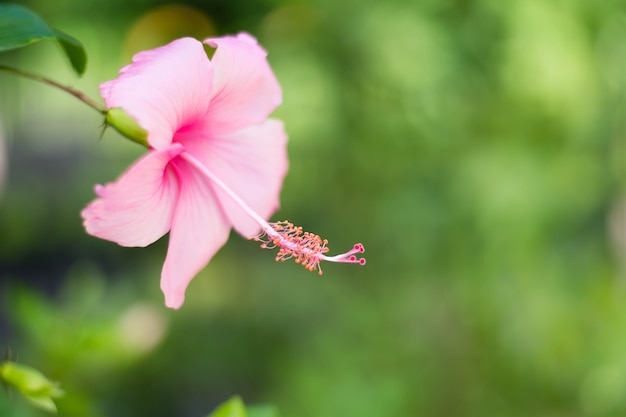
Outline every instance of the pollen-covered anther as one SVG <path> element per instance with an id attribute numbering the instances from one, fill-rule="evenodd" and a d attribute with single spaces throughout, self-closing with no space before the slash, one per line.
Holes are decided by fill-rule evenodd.
<path id="1" fill-rule="evenodd" d="M 365 250 L 363 245 L 359 243 L 355 245 L 351 250 L 343 254 L 332 256 L 325 255 L 330 249 L 327 247 L 328 241 L 313 233 L 303 231 L 302 227 L 294 226 L 293 223 L 286 221 L 281 221 L 273 223 L 269 223 L 270 228 L 265 228 L 261 234 L 252 238 L 254 240 L 261 243 L 260 247 L 264 249 L 269 249 L 280 248 L 275 259 L 282 262 L 293 258 L 296 263 L 300 264 L 309 271 L 317 271 L 321 276 L 323 272 L 320 265 L 321 260 L 336 262 L 365 264 L 365 259 L 354 256 L 355 253 L 363 253 Z"/>

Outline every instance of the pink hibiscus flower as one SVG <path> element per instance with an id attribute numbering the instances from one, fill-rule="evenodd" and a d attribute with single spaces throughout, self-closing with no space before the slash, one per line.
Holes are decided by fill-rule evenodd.
<path id="1" fill-rule="evenodd" d="M 343 255 L 327 256 L 326 241 L 287 222 L 269 223 L 265 221 L 279 208 L 279 195 L 288 166 L 286 151 L 287 138 L 281 122 L 267 118 L 282 101 L 281 89 L 266 60 L 266 53 L 249 34 L 208 39 L 204 43 L 217 48 L 212 59 L 208 59 L 202 43 L 190 38 L 179 39 L 165 46 L 136 54 L 131 64 L 121 69 L 119 77 L 100 86 L 107 108 L 121 108 L 138 122 L 148 133 L 149 151 L 115 182 L 94 188 L 98 198 L 83 210 L 82 215 L 87 233 L 126 246 L 146 246 L 156 241 L 169 231 L 169 246 L 161 277 L 161 284 L 167 307 L 178 308 L 183 304 L 186 286 L 227 240 L 232 227 L 241 235 L 260 241 L 263 248 L 279 248 L 277 260 L 292 258 L 310 270 L 318 270 L 321 260 L 364 264 L 364 259 L 357 259 L 353 254 L 365 251 L 360 243 Z"/>

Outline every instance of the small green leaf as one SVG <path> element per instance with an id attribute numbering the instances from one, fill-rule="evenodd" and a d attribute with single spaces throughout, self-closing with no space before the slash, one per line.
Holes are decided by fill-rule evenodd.
<path id="1" fill-rule="evenodd" d="M 207 417 L 247 417 L 247 414 L 245 406 L 242 400 L 239 396 L 234 396 L 222 404 Z"/>
<path id="2" fill-rule="evenodd" d="M 68 58 L 74 70 L 80 75 L 84 73 L 86 66 L 87 58 L 85 50 L 82 44 L 74 38 L 62 32 L 52 28 L 37 15 L 25 7 L 14 4 L 0 4 L 0 52 L 21 48 L 45 39 L 53 39 L 57 41 Z"/>

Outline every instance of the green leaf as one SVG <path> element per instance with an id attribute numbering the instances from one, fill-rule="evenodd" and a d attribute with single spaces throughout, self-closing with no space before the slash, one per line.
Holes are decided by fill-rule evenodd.
<path id="1" fill-rule="evenodd" d="M 74 70 L 80 75 L 84 73 L 86 66 L 87 58 L 85 50 L 82 44 L 74 38 L 62 32 L 52 28 L 37 15 L 25 7 L 14 4 L 0 4 L 0 52 L 12 50 L 24 47 L 45 39 L 51 39 L 56 40 L 68 58 Z"/>
<path id="2" fill-rule="evenodd" d="M 234 396 L 222 404 L 207 417 L 247 417 L 247 414 L 245 406 L 242 400 L 239 396 Z"/>

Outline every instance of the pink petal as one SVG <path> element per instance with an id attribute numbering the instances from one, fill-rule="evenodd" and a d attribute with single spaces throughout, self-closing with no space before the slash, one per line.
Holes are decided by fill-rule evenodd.
<path id="1" fill-rule="evenodd" d="M 260 47 L 252 36 L 243 33 L 235 36 L 208 39 L 204 42 L 217 49 L 212 59 L 214 71 L 212 97 L 207 117 L 211 122 L 211 129 L 215 132 L 231 132 L 264 121 L 282 101 L 282 94 L 281 89 L 266 59 L 267 52 Z"/>
<path id="2" fill-rule="evenodd" d="M 90 203 L 81 213 L 87 232 L 94 236 L 115 242 L 123 246 L 147 246 L 161 237 L 169 230 L 179 188 L 176 176 L 167 163 L 184 149 L 177 144 L 163 150 L 150 152 L 140 159 L 115 182 L 96 187 L 96 192 L 99 198 Z"/>
<path id="3" fill-rule="evenodd" d="M 230 224 L 224 214 L 216 200 L 211 187 L 206 179 L 179 157 L 174 163 L 181 181 L 179 200 L 174 216 L 170 236 L 167 256 L 162 270 L 161 283 L 161 288 L 165 296 L 166 306 L 177 309 L 183 304 L 186 288 L 192 279 L 209 261 L 216 252 L 224 245 L 228 238 L 230 229 Z"/>
<path id="4" fill-rule="evenodd" d="M 199 160 L 226 184 L 256 212 L 266 220 L 279 208 L 279 196 L 288 166 L 286 147 L 287 138 L 282 122 L 270 119 L 261 124 L 229 134 L 214 135 L 204 130 L 202 126 L 196 126 L 197 129 L 180 132 L 175 138 L 185 146 L 186 150 Z M 255 236 L 260 230 L 260 226 L 222 191 L 215 186 L 215 191 L 228 218 L 238 232 L 246 237 Z"/>
<path id="5" fill-rule="evenodd" d="M 192 38 L 182 38 L 162 47 L 138 53 L 133 58 L 133 63 L 121 69 L 119 78 L 101 84 L 100 90 L 108 108 L 121 107 L 149 132 L 148 141 L 152 147 L 160 149 L 169 145 L 175 131 L 206 112 L 209 104 L 212 75 L 211 64 L 204 50 L 202 43 Z"/>

